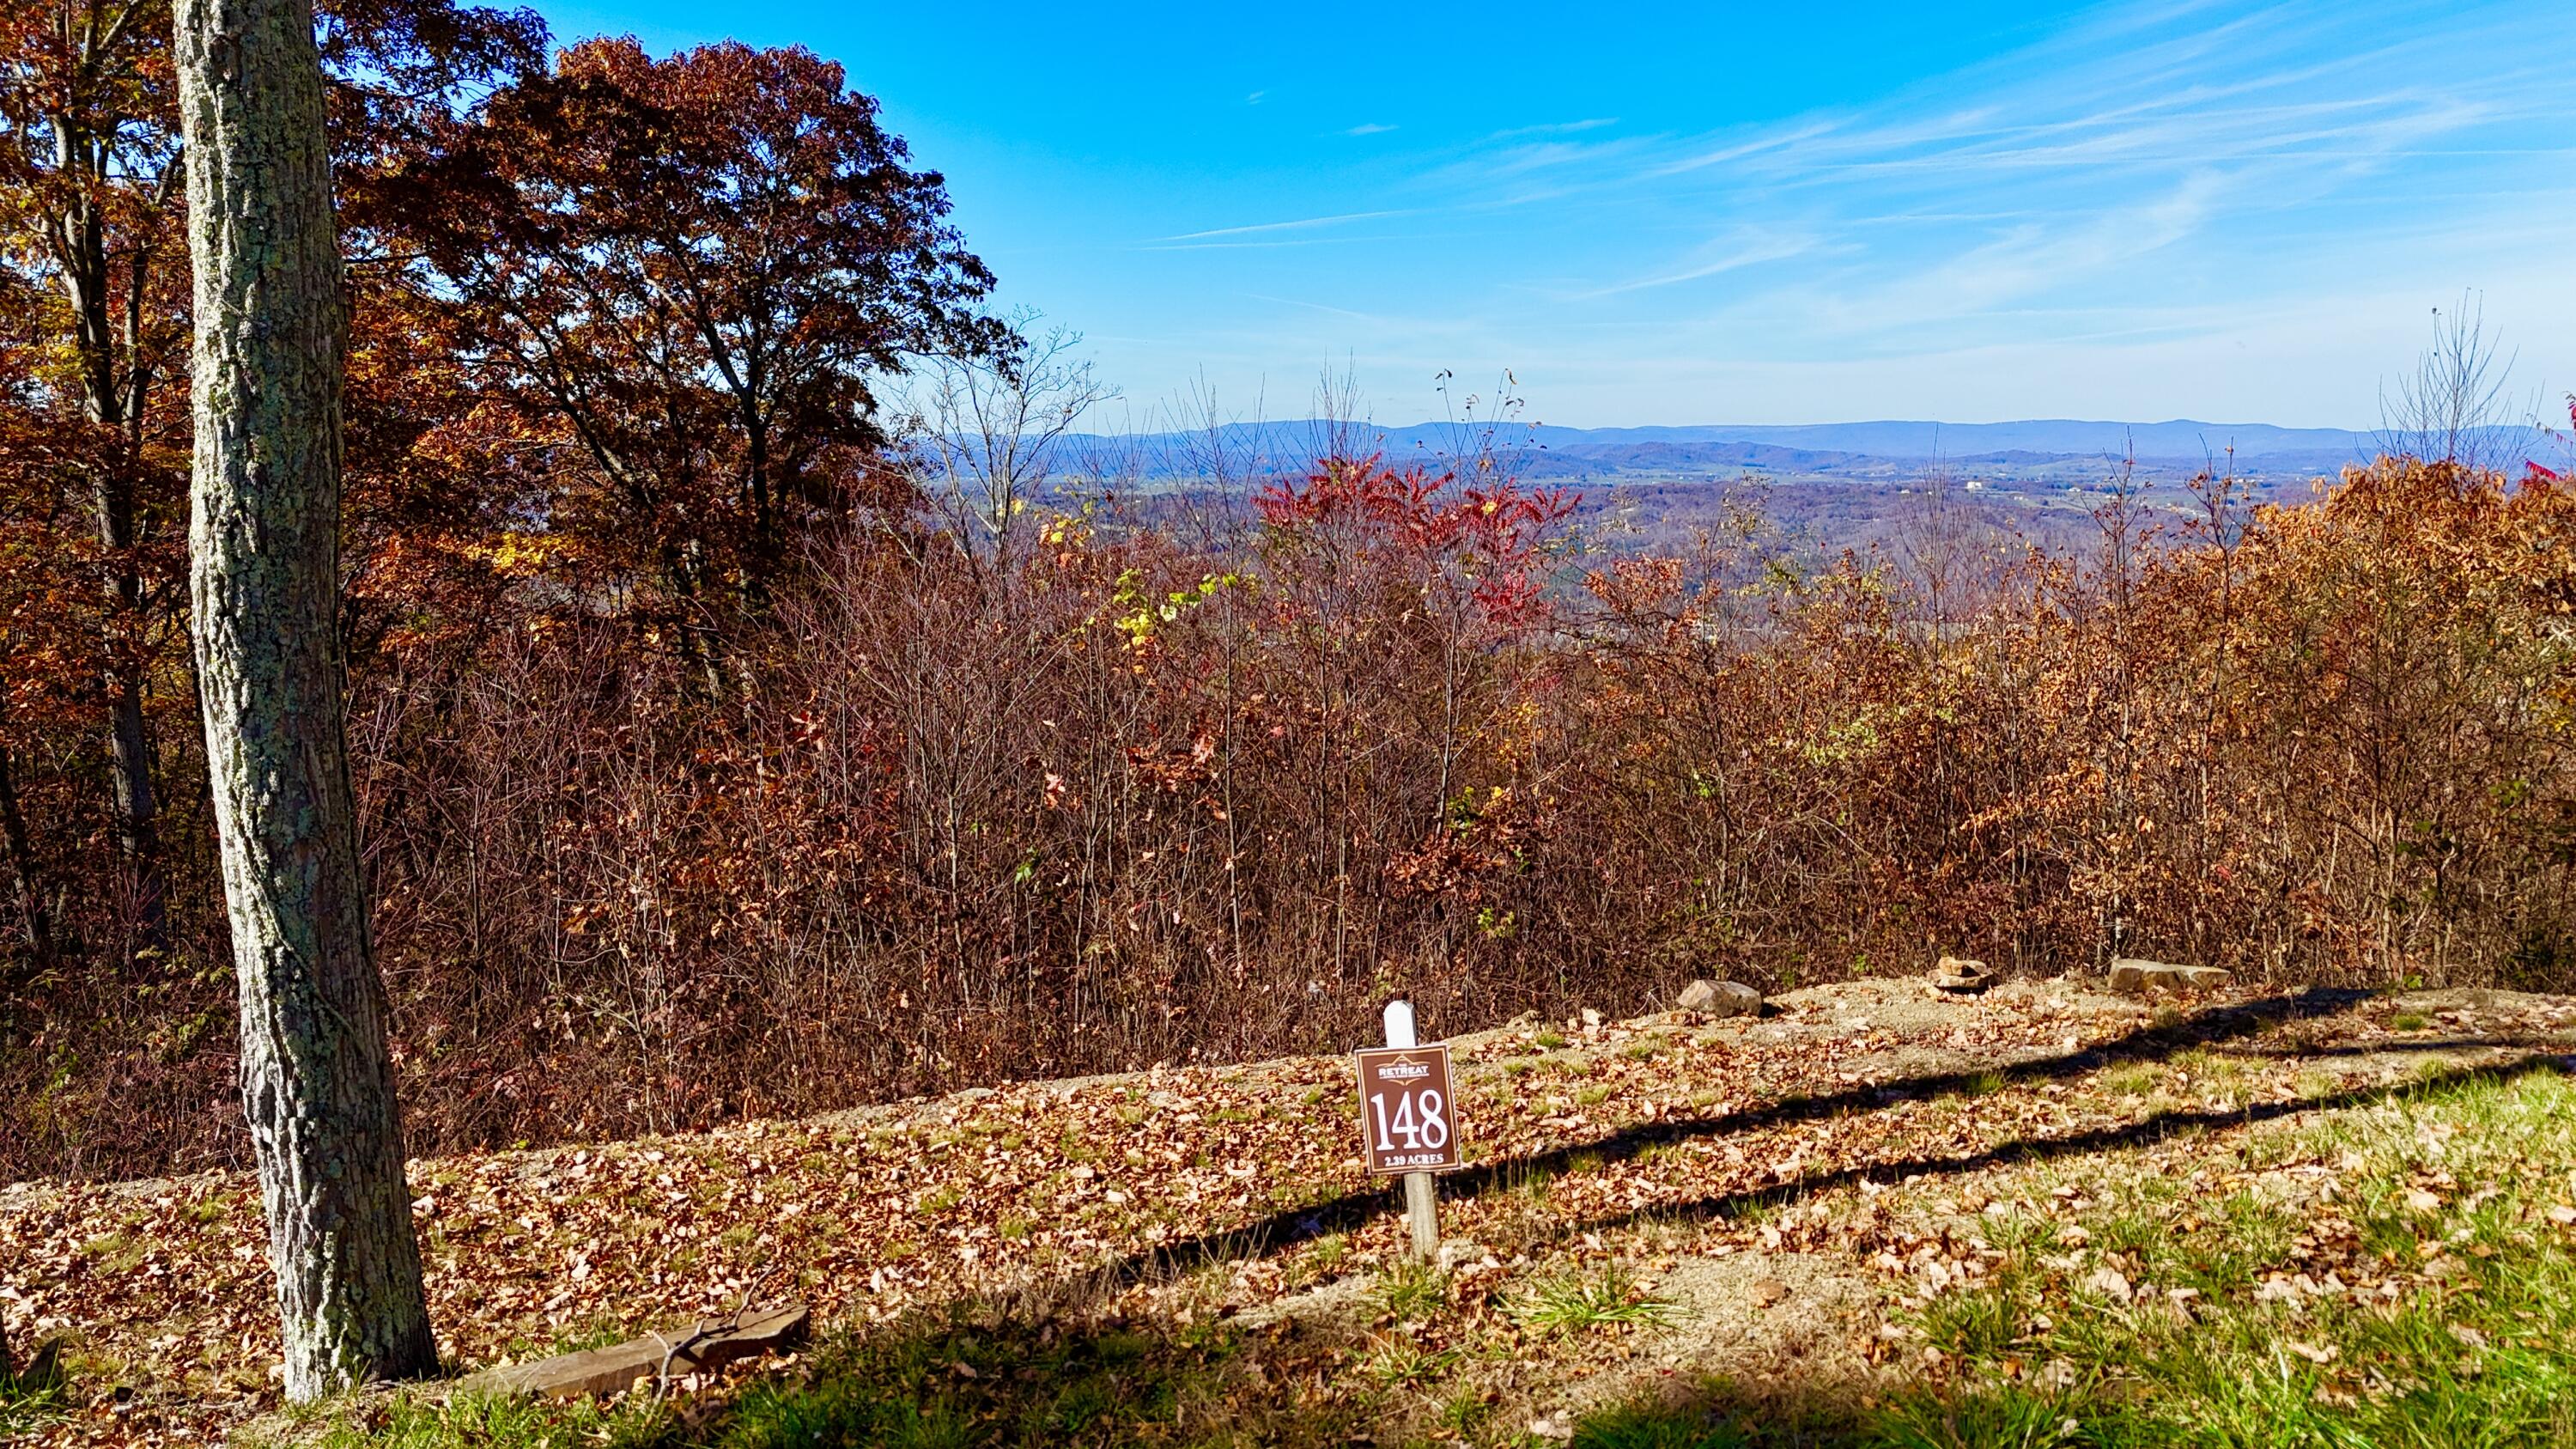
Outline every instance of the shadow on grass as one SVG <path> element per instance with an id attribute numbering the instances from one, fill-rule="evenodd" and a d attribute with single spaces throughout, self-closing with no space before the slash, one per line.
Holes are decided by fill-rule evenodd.
<path id="1" fill-rule="evenodd" d="M 1400 1387 L 1360 1328 L 1338 1319 L 1264 1325 L 1102 1317 L 1100 1309 L 1136 1272 L 1179 1266 L 1166 1254 L 1146 1265 L 1130 1259 L 1074 1281 L 1032 1288 L 825 1340 L 790 1375 L 752 1382 L 729 1402 L 693 1414 L 638 1410 L 567 1436 L 565 1421 L 536 1414 L 504 1424 L 470 1405 L 369 1428 L 407 1449 L 469 1444 L 520 1449 L 583 1442 L 669 1449 L 787 1449 L 791 1446 L 881 1445 L 936 1449 L 1026 1445 L 1312 1446 L 1433 1442 L 1525 1443 L 1470 1375 L 1433 1369 L 1421 1388 Z M 1575 1449 L 1951 1449 L 2164 1443 L 2171 1428 L 2152 1403 L 2003 1384 L 1892 1383 L 1875 1399 L 1848 1385 L 1783 1382 L 1748 1387 L 1713 1378 L 1610 1404 L 1576 1426 Z M 2565 1057 L 2535 1052 L 2516 1061 L 2429 1074 L 2398 1084 L 2226 1111 L 2164 1113 L 2141 1122 L 1948 1157 L 1879 1161 L 1754 1192 L 1723 1194 L 1651 1210 L 1657 1220 L 1723 1215 L 1868 1176 L 1933 1175 L 2132 1147 L 2172 1133 L 2261 1122 L 2568 1070 Z M 1259 1252 L 1266 1241 L 1245 1230 L 1204 1239 L 1210 1261 Z M 1810 1099 L 1743 1115 L 1757 1118 L 1825 1111 Z M 1910 1093 L 1968 1084 L 1965 1074 L 1904 1083 Z M 2060 1057 L 2010 1071 L 2053 1076 L 2076 1070 Z M 2207 1036 L 2160 1036 L 2163 1051 L 2200 1044 Z M 1603 1222 L 1561 1225 L 1564 1234 L 1601 1230 Z M 2083 1071 L 2121 1058 L 2098 1050 Z M 1662 1140 L 1670 1131 L 1609 1139 Z"/>
<path id="2" fill-rule="evenodd" d="M 993 1299 L 925 1313 L 874 1329 L 836 1333 L 812 1348 L 790 1373 L 754 1379 L 728 1398 L 685 1401 L 676 1409 L 633 1398 L 608 1407 L 480 1398 L 408 1401 L 322 1436 L 320 1449 L 389 1444 L 397 1449 L 550 1449 L 588 1445 L 625 1449 L 821 1449 L 825 1446 L 886 1446 L 890 1449 L 1003 1449 L 1007 1446 L 1168 1446 L 1277 1445 L 1297 1449 L 1369 1442 L 1382 1417 L 1381 1393 L 1356 1369 L 1348 1334 L 1284 1323 L 1258 1330 L 1218 1324 L 1118 1320 L 1087 1311 L 1068 1293 L 1060 1305 Z"/>
<path id="3" fill-rule="evenodd" d="M 1473 1198 L 1542 1175 L 1558 1174 L 1579 1159 L 1615 1163 L 1655 1147 L 1884 1108 L 1899 1100 L 1993 1090 L 1998 1079 L 2007 1085 L 2080 1077 L 2123 1062 L 2157 1060 L 2257 1034 L 2291 1022 L 2333 1015 L 2372 998 L 2367 991 L 2313 988 L 2218 1009 L 2168 1024 L 2152 1025 L 2089 1048 L 1998 1067 L 1990 1065 L 1786 1099 L 1759 1107 L 1700 1118 L 1659 1120 L 1542 1153 L 1490 1161 L 1440 1179 L 1442 1198 Z M 1276 1212 L 1238 1227 L 1148 1249 L 1104 1265 L 1103 1272 L 1112 1282 L 1129 1283 L 1189 1271 L 1210 1262 L 1266 1254 L 1302 1240 L 1351 1229 L 1396 1206 L 1392 1186 L 1347 1194 L 1322 1203 Z M 1874 1166 L 1867 1171 L 1937 1172 L 1941 1163 Z M 1828 1183 L 1822 1179 L 1790 1184 L 1780 1191 L 1790 1196 Z M 1964 1160 L 1950 1171 L 1971 1170 L 1982 1162 Z"/>
<path id="4" fill-rule="evenodd" d="M 1869 1180 L 1899 1181 L 1912 1177 L 1932 1178 L 2150 1145 L 2176 1135 L 2266 1123 L 2302 1115 L 2372 1105 L 2419 1091 L 2437 1091 L 2489 1081 L 2501 1082 L 2534 1072 L 2566 1073 L 2569 1059 L 2555 1051 L 2531 1053 L 2511 1061 L 2420 1075 L 2410 1080 L 2285 1101 L 2255 1103 L 2236 1109 L 2161 1112 L 2130 1124 L 2044 1138 L 2018 1139 L 1985 1150 L 1948 1156 L 1877 1160 L 1833 1172 L 1807 1175 L 1769 1188 L 1664 1203 L 1643 1211 L 1566 1225 L 1559 1235 L 1624 1226 L 1648 1217 L 1658 1221 L 1689 1221 L 1728 1217 L 1797 1200 L 1805 1195 Z"/>

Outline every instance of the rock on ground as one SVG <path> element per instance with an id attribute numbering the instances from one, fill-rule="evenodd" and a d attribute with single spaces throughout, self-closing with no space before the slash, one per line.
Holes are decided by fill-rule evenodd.
<path id="1" fill-rule="evenodd" d="M 2232 983 L 2233 973 L 2223 968 L 2183 964 L 2174 964 L 2136 958 L 2118 958 L 2111 963 L 2107 982 L 2111 990 L 2125 994 L 2140 994 L 2153 989 L 2176 990 L 2206 990 L 2224 987 Z"/>

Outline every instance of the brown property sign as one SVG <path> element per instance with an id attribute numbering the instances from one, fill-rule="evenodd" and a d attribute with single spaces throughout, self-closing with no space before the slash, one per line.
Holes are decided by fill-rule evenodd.
<path id="1" fill-rule="evenodd" d="M 1450 1087 L 1449 1055 L 1445 1044 L 1365 1049 L 1356 1052 L 1367 1170 L 1376 1176 L 1452 1170 L 1461 1166 L 1458 1130 Z"/>

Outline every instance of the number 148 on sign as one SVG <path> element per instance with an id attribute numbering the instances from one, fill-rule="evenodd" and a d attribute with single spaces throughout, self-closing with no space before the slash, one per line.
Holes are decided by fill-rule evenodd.
<path id="1" fill-rule="evenodd" d="M 1357 1053 L 1363 1133 L 1369 1172 L 1383 1175 L 1444 1171 L 1460 1165 L 1446 1045 L 1366 1049 Z"/>

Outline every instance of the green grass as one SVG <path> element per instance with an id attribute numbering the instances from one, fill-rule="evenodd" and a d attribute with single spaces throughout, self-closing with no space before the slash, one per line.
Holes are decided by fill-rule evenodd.
<path id="1" fill-rule="evenodd" d="M 1958 1087 L 1959 1096 L 1980 1097 L 1989 1096 L 2002 1092 L 2008 1085 L 2007 1079 L 1999 1070 L 1985 1069 L 1967 1076 Z"/>
<path id="2" fill-rule="evenodd" d="M 1678 1304 L 1644 1295 L 1624 1269 L 1614 1263 L 1589 1274 L 1576 1270 L 1542 1280 L 1509 1307 L 1513 1317 L 1532 1329 L 1552 1333 L 1570 1333 L 1616 1326 L 1660 1327 L 1677 1321 L 1683 1314 Z"/>
<path id="3" fill-rule="evenodd" d="M 1390 1388 L 1427 1386 L 1444 1376 L 1464 1355 L 1458 1348 L 1427 1348 L 1409 1336 L 1391 1335 L 1382 1340 L 1360 1363 L 1361 1371 L 1378 1384 Z"/>
<path id="4" fill-rule="evenodd" d="M 13 1382 L 0 1379 L 0 1439 L 9 1439 L 21 1434 L 31 1434 L 46 1422 L 70 1411 L 72 1404 L 65 1390 L 58 1386 L 36 1389 L 23 1387 Z"/>
<path id="5" fill-rule="evenodd" d="M 2248 1188 L 2210 1197 L 2154 1175 L 2135 1175 L 2081 1218 L 2082 1235 L 2055 1224 L 2003 1216 L 1980 1223 L 1990 1249 L 2003 1255 L 1975 1285 L 1934 1296 L 1901 1319 L 1943 1362 L 1874 1402 L 1783 1407 L 1718 1384 L 1674 1401 L 1624 1403 L 1585 1421 L 1575 1443 L 1600 1448 L 1798 1444 L 1897 1449 L 2201 1446 L 2222 1449 L 2535 1449 L 2576 1444 L 2576 1230 L 2548 1216 L 2576 1191 L 2576 1085 L 2553 1071 L 2412 1085 L 2381 1106 L 2338 1113 L 2278 1144 L 2252 1143 L 2228 1165 L 2251 1168 L 2292 1155 L 2345 1164 L 2335 1197 L 2290 1207 Z M 2347 1220 L 2358 1243 L 2338 1257 L 2343 1274 L 2393 1276 L 2398 1295 L 2329 1294 L 2292 1304 L 2263 1296 L 2272 1275 L 2333 1270 L 2306 1249 Z M 2141 1291 L 2128 1300 L 2087 1282 L 2112 1261 Z M 2440 1245 L 2450 1277 L 2416 1278 L 2426 1243 Z M 2183 1067 L 2224 1091 L 2227 1071 L 2206 1058 Z M 2452 1183 L 2428 1206 L 2421 1185 L 2439 1173 Z"/>
<path id="6" fill-rule="evenodd" d="M 1430 1265 L 1406 1262 L 1389 1269 L 1380 1279 L 1369 1297 L 1381 1312 L 1400 1322 L 1420 1321 L 1436 1315 L 1448 1302 L 1448 1277 Z"/>
<path id="7" fill-rule="evenodd" d="M 2123 1097 L 2142 1097 L 2154 1092 L 2165 1072 L 2157 1065 L 2141 1061 L 2110 1068 L 2102 1073 L 2100 1081 L 2104 1089 Z"/>

